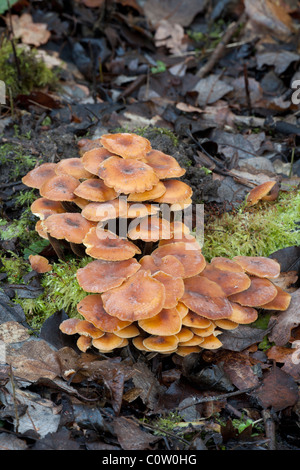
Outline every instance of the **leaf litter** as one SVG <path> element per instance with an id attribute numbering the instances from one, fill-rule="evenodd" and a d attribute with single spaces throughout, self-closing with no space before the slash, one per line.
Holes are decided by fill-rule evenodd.
<path id="1" fill-rule="evenodd" d="M 180 0 L 161 2 L 111 1 L 73 1 L 71 13 L 35 2 L 29 12 L 26 7 L 5 9 L 0 32 L 14 36 L 17 47 L 35 47 L 48 66 L 59 71 L 60 87 L 54 91 L 48 86 L 16 98 L 13 109 L 6 105 L 0 121 L 2 147 L 8 157 L 1 160 L 0 191 L 1 213 L 8 222 L 20 217 L 21 209 L 14 205 L 16 197 L 25 189 L 20 182 L 21 174 L 10 172 L 18 157 L 6 144 L 18 146 L 37 161 L 57 161 L 67 155 L 77 157 L 77 140 L 85 136 L 96 138 L 113 129 L 135 130 L 141 126 L 157 148 L 186 161 L 187 179 L 199 201 L 204 201 L 208 211 L 221 211 L 240 204 L 251 187 L 271 179 L 299 189 L 299 136 L 298 107 L 293 103 L 291 85 L 299 75 L 299 47 L 295 33 L 298 23 L 296 2 L 255 1 L 231 2 L 190 1 L 188 9 Z M 257 325 L 239 327 L 223 334 L 223 349 L 183 358 L 142 354 L 128 350 L 121 356 L 79 352 L 74 342 L 59 336 L 58 323 L 68 312 L 58 311 L 46 321 L 41 333 L 31 329 L 15 297 L 26 291 L 33 300 L 39 296 L 40 282 L 35 279 L 31 289 L 20 278 L 16 283 L 0 278 L 0 349 L 4 344 L 5 358 L 0 367 L 1 432 L 0 445 L 3 449 L 107 450 L 218 449 L 222 448 L 271 449 L 274 437 L 267 426 L 257 426 L 270 412 L 279 429 L 276 433 L 277 449 L 298 449 L 299 401 L 299 247 L 288 247 L 270 255 L 281 260 L 282 272 L 277 282 L 291 291 L 292 301 L 288 311 L 269 315 Z M 13 252 L 23 257 L 25 242 L 16 237 L 0 241 L 0 255 L 7 256 Z M 42 254 L 54 257 L 47 246 L 42 248 Z M 240 432 L 236 422 L 246 427 Z"/>

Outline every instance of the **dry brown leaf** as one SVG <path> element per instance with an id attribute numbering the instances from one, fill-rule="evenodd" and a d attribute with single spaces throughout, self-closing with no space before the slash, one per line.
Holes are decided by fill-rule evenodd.
<path id="1" fill-rule="evenodd" d="M 179 55 L 187 50 L 188 43 L 185 40 L 185 35 L 183 27 L 179 24 L 172 24 L 165 20 L 159 21 L 159 23 L 154 36 L 156 48 L 157 47 L 165 46 L 173 54 L 177 54 Z"/>
<path id="2" fill-rule="evenodd" d="M 207 4 L 207 0 L 189 0 L 188 4 L 182 0 L 146 0 L 144 7 L 144 12 L 148 21 L 154 25 L 161 20 L 164 19 L 168 20 L 171 24 L 177 23 L 184 27 L 189 26 L 192 21 L 196 15 L 203 11 Z"/>
<path id="3" fill-rule="evenodd" d="M 293 32 L 293 24 L 291 16 L 286 11 L 276 0 L 245 0 L 244 3 L 246 12 L 253 25 L 261 31 L 261 29 L 266 29 L 266 31 L 271 31 L 273 35 L 282 39 L 289 37 Z"/>
<path id="4" fill-rule="evenodd" d="M 269 335 L 269 340 L 275 343 L 276 346 L 283 346 L 287 344 L 290 339 L 292 329 L 296 327 L 300 324 L 300 289 L 298 288 L 297 290 L 291 293 L 291 300 L 289 308 L 275 317 L 272 317 L 270 321 L 275 320 L 274 325 L 270 334 Z"/>
<path id="5" fill-rule="evenodd" d="M 6 22 L 9 26 L 11 21 L 14 37 L 20 38 L 24 44 L 32 45 L 37 47 L 43 44 L 47 43 L 50 38 L 51 34 L 47 29 L 47 24 L 41 23 L 34 23 L 32 17 L 29 13 L 25 13 L 20 16 L 16 15 L 11 15 L 11 18 L 6 16 Z"/>

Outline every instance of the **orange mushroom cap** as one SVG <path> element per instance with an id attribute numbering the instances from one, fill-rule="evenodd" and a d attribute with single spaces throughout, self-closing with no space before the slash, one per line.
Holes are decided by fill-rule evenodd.
<path id="1" fill-rule="evenodd" d="M 154 185 L 152 189 L 143 192 L 135 193 L 130 193 L 128 196 L 128 201 L 131 202 L 139 202 L 152 201 L 160 197 L 161 196 L 166 192 L 166 188 L 162 181 L 160 181 L 155 185 Z"/>
<path id="2" fill-rule="evenodd" d="M 211 324 L 205 328 L 197 327 L 195 326 L 191 327 L 192 332 L 197 336 L 204 338 L 213 334 L 215 330 L 216 326 L 215 321 L 213 322 L 211 322 Z"/>
<path id="3" fill-rule="evenodd" d="M 114 154 L 110 152 L 106 149 L 103 147 L 99 148 L 96 148 L 89 150 L 83 154 L 81 158 L 84 168 L 90 173 L 94 175 L 98 175 L 99 168 L 102 162 L 108 158 L 112 156 L 114 156 Z"/>
<path id="4" fill-rule="evenodd" d="M 280 264 L 276 260 L 265 257 L 261 257 L 257 256 L 256 257 L 244 256 L 236 256 L 232 259 L 241 266 L 244 270 L 248 274 L 263 278 L 269 278 L 274 279 L 280 276 Z"/>
<path id="5" fill-rule="evenodd" d="M 260 307 L 274 300 L 277 294 L 277 290 L 273 283 L 269 280 L 264 278 L 259 278 L 253 277 L 251 279 L 251 283 L 250 287 L 246 290 L 242 292 L 234 294 L 228 297 L 230 301 L 238 303 L 243 306 L 254 307 Z"/>
<path id="6" fill-rule="evenodd" d="M 55 171 L 56 165 L 55 163 L 44 163 L 39 166 L 28 172 L 22 179 L 23 184 L 24 184 L 29 187 L 35 188 L 36 189 L 40 189 L 43 184 L 48 180 L 56 175 Z"/>
<path id="7" fill-rule="evenodd" d="M 151 150 L 151 145 L 149 141 L 145 138 L 136 134 L 130 133 L 118 133 L 114 134 L 108 134 L 102 135 L 101 140 L 102 145 L 111 152 L 123 157 L 124 158 L 143 159 L 147 153 Z"/>
<path id="8" fill-rule="evenodd" d="M 158 271 L 151 276 L 161 282 L 165 287 L 166 296 L 165 299 L 164 308 L 167 309 L 175 308 L 180 300 L 184 293 L 185 288 L 183 280 L 181 277 L 175 277 L 162 271 Z"/>
<path id="9" fill-rule="evenodd" d="M 212 322 L 207 318 L 205 318 L 190 310 L 186 313 L 188 314 L 184 316 L 182 320 L 182 324 L 187 327 L 194 327 L 198 329 L 203 329 L 207 328 L 212 325 Z"/>
<path id="10" fill-rule="evenodd" d="M 250 277 L 244 273 L 238 272 L 231 272 L 222 270 L 217 268 L 212 265 L 207 265 L 201 273 L 201 275 L 217 283 L 222 289 L 226 295 L 231 295 L 245 290 L 250 287 L 251 281 Z"/>
<path id="11" fill-rule="evenodd" d="M 150 318 L 158 314 L 164 305 L 166 295 L 165 294 L 165 288 L 163 284 L 151 276 L 150 272 L 140 269 L 137 273 L 132 276 L 119 287 L 110 290 L 102 294 L 102 297 L 104 308 L 109 314 L 123 320 L 128 320 L 133 321 Z"/>
<path id="12" fill-rule="evenodd" d="M 95 178 L 90 178 L 80 183 L 74 191 L 74 194 L 79 197 L 93 202 L 104 202 L 109 201 L 115 199 L 118 195 L 113 189 L 105 185 L 105 184 L 101 179 Z"/>
<path id="13" fill-rule="evenodd" d="M 177 334 L 176 332 L 176 336 L 178 339 L 180 344 L 185 342 L 188 341 L 193 338 L 194 334 L 191 330 L 191 329 L 184 326 L 183 325 L 181 329 Z"/>
<path id="14" fill-rule="evenodd" d="M 177 337 L 175 336 L 177 335 L 158 336 L 152 335 L 143 340 L 143 344 L 148 350 L 158 352 L 164 353 L 167 352 L 174 352 L 177 348 L 179 342 Z"/>
<path id="15" fill-rule="evenodd" d="M 230 303 L 226 297 L 226 295 L 220 286 L 215 282 L 203 276 L 195 276 L 184 280 L 185 286 L 185 292 L 181 299 L 182 302 L 194 312 L 206 318 L 214 320 L 224 318 L 228 318 L 232 312 L 232 308 Z"/>
<path id="16" fill-rule="evenodd" d="M 122 338 L 118 336 L 113 333 L 105 333 L 102 337 L 98 338 L 92 340 L 92 345 L 96 348 L 100 350 L 102 352 L 108 352 L 112 351 L 112 350 L 120 347 L 124 343 Z"/>
<path id="17" fill-rule="evenodd" d="M 248 324 L 252 323 L 257 320 L 258 316 L 258 312 L 254 308 L 250 307 L 243 306 L 237 303 L 231 301 L 232 311 L 232 313 L 228 319 L 229 320 L 235 322 L 239 324 Z"/>
<path id="18" fill-rule="evenodd" d="M 78 324 L 81 320 L 78 318 L 68 318 L 60 323 L 59 328 L 62 333 L 69 335 L 73 335 L 77 333 L 77 326 Z"/>
<path id="19" fill-rule="evenodd" d="M 120 238 L 115 234 L 107 230 L 102 229 L 98 227 L 92 227 L 83 240 L 83 243 L 86 247 L 86 253 L 94 258 L 110 261 L 117 261 L 126 260 L 132 258 L 137 254 L 141 253 L 140 249 L 133 243 L 128 240 Z"/>
<path id="20" fill-rule="evenodd" d="M 143 329 L 146 332 L 152 335 L 163 336 L 175 335 L 180 332 L 182 325 L 182 321 L 180 316 L 176 308 L 165 308 L 156 315 L 148 319 L 139 320 L 138 323 L 139 327 Z"/>
<path id="21" fill-rule="evenodd" d="M 154 202 L 171 204 L 180 203 L 185 201 L 192 197 L 193 192 L 191 187 L 187 184 L 182 181 L 174 179 L 164 180 L 163 183 L 166 189 L 165 193 L 160 197 L 153 200 Z"/>
<path id="22" fill-rule="evenodd" d="M 254 205 L 271 191 L 271 190 L 276 183 L 276 181 L 267 181 L 257 186 L 250 191 L 247 197 L 246 204 L 246 206 L 250 206 Z"/>
<path id="23" fill-rule="evenodd" d="M 215 267 L 222 270 L 232 272 L 243 273 L 244 269 L 235 261 L 234 260 L 223 257 L 216 257 L 211 260 L 210 264 Z"/>
<path id="24" fill-rule="evenodd" d="M 196 249 L 193 249 L 193 243 L 177 242 L 173 242 L 175 243 L 166 244 L 158 247 L 152 252 L 152 256 L 155 262 L 155 263 L 163 258 L 168 255 L 174 256 L 180 261 L 183 266 L 185 271 L 184 276 L 186 278 L 194 276 L 202 272 L 205 267 L 206 263 L 205 259 L 200 250 Z"/>
<path id="25" fill-rule="evenodd" d="M 48 259 L 40 255 L 29 255 L 29 261 L 32 268 L 32 269 L 38 273 L 44 273 L 48 272 L 52 270 L 52 266 L 49 263 Z"/>
<path id="26" fill-rule="evenodd" d="M 204 338 L 200 336 L 195 335 L 190 339 L 188 340 L 181 343 L 180 341 L 179 343 L 179 347 L 180 345 L 189 346 L 197 346 L 201 345 L 202 342 L 204 342 Z"/>
<path id="27" fill-rule="evenodd" d="M 91 202 L 86 205 L 82 210 L 82 216 L 89 220 L 97 222 L 110 220 L 112 219 L 116 219 L 120 217 L 127 217 L 128 210 L 128 206 L 126 201 L 122 198 L 117 198 L 110 201 L 102 202 Z"/>
<path id="28" fill-rule="evenodd" d="M 183 277 L 185 272 L 182 264 L 175 256 L 171 255 L 167 255 L 160 259 L 155 260 L 151 255 L 144 255 L 139 261 L 143 269 L 148 270 L 153 274 L 159 271 L 162 271 L 175 277 Z"/>
<path id="29" fill-rule="evenodd" d="M 86 320 L 79 320 L 75 327 L 77 333 L 83 336 L 87 336 L 93 338 L 98 338 L 104 335 L 104 332 L 100 329 L 96 327 L 90 322 Z"/>
<path id="30" fill-rule="evenodd" d="M 144 162 L 130 158 L 126 159 L 123 159 L 119 157 L 110 157 L 101 164 L 99 170 L 98 175 L 108 187 L 113 188 L 116 192 L 125 194 L 134 193 L 143 193 L 146 191 L 151 190 L 154 186 L 158 184 L 159 180 L 153 169 Z"/>
<path id="31" fill-rule="evenodd" d="M 69 242 L 74 243 L 81 244 L 86 235 L 93 226 L 92 222 L 88 221 L 79 213 L 64 213 L 60 214 L 53 214 L 43 221 L 43 226 L 46 231 L 54 238 L 59 239 L 64 239 Z"/>
<path id="32" fill-rule="evenodd" d="M 92 346 L 92 338 L 84 335 L 82 335 L 78 338 L 77 342 L 77 346 L 80 351 L 85 352 Z"/>
<path id="33" fill-rule="evenodd" d="M 289 307 L 291 299 L 291 295 L 287 292 L 286 292 L 280 287 L 275 285 L 276 291 L 277 289 L 277 294 L 275 298 L 271 301 L 266 304 L 263 305 L 263 309 L 266 310 L 272 310 L 285 311 Z"/>
<path id="34" fill-rule="evenodd" d="M 239 323 L 233 321 L 228 319 L 221 319 L 219 320 L 215 320 L 215 324 L 216 326 L 225 330 L 231 330 L 236 329 L 239 325 Z"/>
<path id="35" fill-rule="evenodd" d="M 130 324 L 130 325 L 120 330 L 115 332 L 115 334 L 121 338 L 133 338 L 138 336 L 139 334 L 140 336 L 140 331 L 136 325 L 134 324 Z"/>
<path id="36" fill-rule="evenodd" d="M 166 219 L 161 218 L 157 216 L 151 216 L 143 218 L 138 224 L 135 220 L 133 228 L 129 228 L 128 235 L 129 239 L 136 240 L 140 239 L 144 241 L 151 242 L 149 241 L 155 242 L 161 239 L 169 239 L 172 235 L 171 231 L 170 224 Z"/>
<path id="37" fill-rule="evenodd" d="M 92 323 L 95 327 L 105 332 L 115 332 L 130 325 L 131 322 L 127 321 L 122 321 L 115 317 L 113 317 L 106 312 L 103 306 L 102 298 L 100 294 L 89 294 L 85 297 L 78 303 L 77 308 L 78 312 L 88 321 Z"/>
<path id="38" fill-rule="evenodd" d="M 201 348 L 205 349 L 209 349 L 213 350 L 222 347 L 222 343 L 216 336 L 212 335 L 207 337 L 206 337 L 202 343 L 201 344 Z"/>
<path id="39" fill-rule="evenodd" d="M 91 173 L 84 168 L 83 163 L 81 158 L 67 158 L 61 160 L 56 164 L 55 173 L 58 175 L 62 174 L 66 174 L 72 176 L 77 179 L 91 178 Z"/>
<path id="40" fill-rule="evenodd" d="M 134 259 L 127 259 L 129 260 L 115 261 L 95 260 L 90 262 L 84 267 L 78 269 L 76 274 L 77 280 L 81 288 L 87 292 L 96 293 L 101 293 L 119 286 L 128 278 L 137 272 L 142 266 Z"/>
<path id="41" fill-rule="evenodd" d="M 74 192 L 80 183 L 77 179 L 72 176 L 62 174 L 64 175 L 56 175 L 45 181 L 40 187 L 40 194 L 41 196 L 54 201 L 72 201 L 76 198 Z"/>
<path id="42" fill-rule="evenodd" d="M 184 175 L 186 171 L 185 169 L 180 167 L 180 166 L 175 158 L 162 152 L 158 150 L 153 149 L 145 155 L 145 160 L 148 165 L 152 167 L 160 179 L 176 178 L 180 177 Z"/>
<path id="43" fill-rule="evenodd" d="M 187 356 L 190 354 L 194 353 L 198 353 L 201 351 L 201 347 L 197 346 L 184 346 L 184 344 L 180 345 L 179 344 L 177 351 L 176 349 L 176 354 L 183 357 Z"/>
<path id="44" fill-rule="evenodd" d="M 31 212 L 36 216 L 43 220 L 49 216 L 56 213 L 64 213 L 65 211 L 60 201 L 53 201 L 43 197 L 36 199 L 31 205 Z"/>
<path id="45" fill-rule="evenodd" d="M 36 232 L 38 233 L 40 237 L 45 239 L 48 240 L 49 240 L 47 231 L 43 228 L 42 224 L 42 220 L 40 220 L 36 223 L 35 228 Z"/>

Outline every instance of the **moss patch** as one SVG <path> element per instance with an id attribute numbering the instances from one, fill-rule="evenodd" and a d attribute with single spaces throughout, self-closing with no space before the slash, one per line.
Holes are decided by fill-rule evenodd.
<path id="1" fill-rule="evenodd" d="M 1 45 L 0 52 L 0 78 L 5 84 L 8 92 L 13 98 L 19 94 L 30 94 L 32 90 L 48 86 L 54 88 L 57 86 L 58 82 L 57 74 L 48 68 L 44 62 L 44 61 L 37 57 L 37 50 L 24 48 L 15 44 L 15 52 L 12 44 L 10 41 L 4 40 Z"/>
<path id="2" fill-rule="evenodd" d="M 211 260 L 213 257 L 220 256 L 231 258 L 238 255 L 251 256 L 268 256 L 272 253 L 280 249 L 300 244 L 300 229 L 299 225 L 300 217 L 300 194 L 298 190 L 288 192 L 281 192 L 277 201 L 273 203 L 267 202 L 262 202 L 250 208 L 241 208 L 216 218 L 208 218 L 205 224 L 203 253 L 207 260 Z"/>

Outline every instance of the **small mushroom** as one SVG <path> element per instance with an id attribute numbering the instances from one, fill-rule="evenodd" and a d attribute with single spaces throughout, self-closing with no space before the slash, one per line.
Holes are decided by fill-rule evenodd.
<path id="1" fill-rule="evenodd" d="M 77 346 L 80 351 L 85 352 L 92 346 L 92 338 L 84 335 L 82 335 L 78 338 L 77 342 Z"/>
<path id="2" fill-rule="evenodd" d="M 291 295 L 280 287 L 276 285 L 275 284 L 276 291 L 277 289 L 277 294 L 275 298 L 271 301 L 265 304 L 261 307 L 265 310 L 272 310 L 283 311 L 287 310 L 290 304 L 291 300 Z"/>
<path id="3" fill-rule="evenodd" d="M 118 195 L 113 189 L 105 185 L 105 184 L 101 179 L 95 178 L 89 178 L 79 184 L 75 189 L 74 194 L 79 197 L 93 202 L 104 202 L 109 201 L 115 199 Z"/>
<path id="4" fill-rule="evenodd" d="M 63 174 L 61 175 L 56 175 L 47 180 L 41 185 L 40 190 L 40 195 L 45 198 L 55 201 L 72 201 L 76 198 L 74 192 L 81 182 L 72 176 Z"/>
<path id="5" fill-rule="evenodd" d="M 222 288 L 215 282 L 202 276 L 195 276 L 184 280 L 185 286 L 185 292 L 181 299 L 181 300 L 189 309 L 206 318 L 213 320 L 217 319 L 228 318 L 232 312 L 232 307 Z M 240 294 L 233 294 L 237 296 Z"/>
<path id="6" fill-rule="evenodd" d="M 92 149 L 102 147 L 102 145 L 100 141 L 100 139 L 88 139 L 84 138 L 86 139 L 80 139 L 77 143 L 79 151 L 80 156 L 81 156 L 86 152 Z"/>
<path id="7" fill-rule="evenodd" d="M 233 322 L 235 322 L 239 324 L 248 324 L 252 323 L 257 320 L 258 316 L 258 314 L 257 310 L 251 307 L 246 307 L 234 302 L 231 302 L 232 309 L 232 313 L 228 319 L 229 320 Z"/>
<path id="8" fill-rule="evenodd" d="M 76 325 L 76 331 L 79 335 L 86 336 L 87 336 L 94 339 L 97 338 L 104 336 L 104 332 L 100 329 L 96 327 L 90 322 L 86 320 L 80 320 Z"/>
<path id="9" fill-rule="evenodd" d="M 274 284 L 269 280 L 264 278 L 260 278 L 253 277 L 251 280 L 251 284 L 249 288 L 242 292 L 234 294 L 228 297 L 230 301 L 238 303 L 243 306 L 252 307 L 260 307 L 274 300 L 277 294 L 277 290 Z"/>
<path id="10" fill-rule="evenodd" d="M 78 324 L 81 320 L 78 318 L 68 318 L 60 323 L 59 328 L 61 332 L 67 335 L 73 335 L 77 333 L 77 326 Z"/>
<path id="11" fill-rule="evenodd" d="M 127 260 L 116 261 L 94 260 L 89 263 L 84 267 L 78 269 L 76 274 L 77 280 L 81 288 L 87 292 L 94 293 L 102 293 L 119 286 L 127 279 L 137 272 L 142 266 L 134 259 L 129 259 Z"/>
<path id="12" fill-rule="evenodd" d="M 176 332 L 176 337 L 177 337 L 180 344 L 188 341 L 193 338 L 194 334 L 190 329 L 184 326 L 183 325 L 181 329 L 177 334 Z"/>
<path id="13" fill-rule="evenodd" d="M 160 210 L 159 206 L 157 205 L 151 204 L 131 203 L 132 204 L 128 204 L 127 209 L 127 215 L 126 213 L 127 218 L 131 219 L 142 218 L 149 216 L 157 215 L 157 214 Z"/>
<path id="14" fill-rule="evenodd" d="M 102 337 L 98 338 L 92 340 L 92 344 L 95 348 L 100 350 L 102 352 L 110 352 L 114 349 L 121 347 L 123 343 L 123 338 L 122 338 L 118 336 L 113 333 L 105 333 Z"/>
<path id="15" fill-rule="evenodd" d="M 114 156 L 114 154 L 110 152 L 106 149 L 103 147 L 99 148 L 96 148 L 89 150 L 82 155 L 81 159 L 84 167 L 89 173 L 94 175 L 98 175 L 99 168 L 101 163 L 108 158 L 112 156 Z"/>
<path id="16" fill-rule="evenodd" d="M 152 167 L 160 179 L 178 178 L 184 175 L 186 171 L 185 169 L 180 167 L 180 166 L 175 158 L 160 151 L 152 149 L 145 157 L 145 160 L 148 165 Z"/>
<path id="17" fill-rule="evenodd" d="M 125 321 L 136 321 L 153 317 L 161 311 L 164 305 L 165 299 L 165 288 L 163 284 L 152 277 L 149 271 L 140 270 L 128 279 L 119 287 L 110 290 L 102 294 L 103 305 L 106 312 L 111 315 Z"/>
<path id="18" fill-rule="evenodd" d="M 153 278 L 161 282 L 165 287 L 165 291 L 166 293 L 164 307 L 166 309 L 171 309 L 176 307 L 179 301 L 183 295 L 185 288 L 183 280 L 181 277 L 175 277 L 162 271 L 158 271 L 152 275 Z"/>
<path id="19" fill-rule="evenodd" d="M 128 194 L 128 201 L 131 202 L 139 202 L 152 201 L 161 196 L 166 192 L 166 188 L 162 181 L 159 181 L 157 184 L 152 187 L 152 189 L 142 192 L 136 193 L 132 193 Z"/>
<path id="20" fill-rule="evenodd" d="M 163 258 L 159 258 L 156 260 L 150 255 L 144 255 L 139 261 L 143 269 L 148 270 L 153 274 L 159 271 L 162 271 L 173 276 L 182 278 L 185 272 L 184 268 L 182 264 L 175 256 L 171 255 L 167 255 Z"/>
<path id="21" fill-rule="evenodd" d="M 212 323 L 209 319 L 205 318 L 198 314 L 190 310 L 189 310 L 182 320 L 182 324 L 187 327 L 202 328 L 204 329 L 209 327 Z"/>
<path id="22" fill-rule="evenodd" d="M 79 213 L 63 213 L 61 214 L 53 214 L 43 221 L 43 226 L 46 231 L 50 234 L 50 236 L 56 239 L 64 239 L 69 242 L 77 244 L 81 244 L 86 235 L 93 226 L 92 222 L 88 221 Z"/>
<path id="23" fill-rule="evenodd" d="M 44 163 L 39 166 L 28 172 L 22 179 L 23 184 L 29 187 L 35 188 L 36 189 L 40 189 L 43 184 L 48 180 L 53 177 L 56 176 L 55 170 L 56 166 L 56 163 Z"/>
<path id="24" fill-rule="evenodd" d="M 184 275 L 185 278 L 192 277 L 202 272 L 206 265 L 205 259 L 200 250 L 196 249 L 192 243 L 178 242 L 167 244 L 160 246 L 153 251 L 151 255 L 156 263 L 157 262 L 166 256 L 169 255 L 175 256 L 182 264 L 185 270 Z"/>
<path id="25" fill-rule="evenodd" d="M 275 260 L 270 258 L 259 256 L 255 257 L 247 256 L 236 256 L 232 259 L 237 263 L 243 268 L 245 272 L 251 275 L 263 278 L 267 278 L 274 279 L 278 278 L 280 274 L 280 264 Z"/>
<path id="26" fill-rule="evenodd" d="M 207 336 L 201 344 L 201 348 L 206 349 L 214 350 L 219 348 L 222 347 L 222 343 L 216 336 L 213 335 Z"/>
<path id="27" fill-rule="evenodd" d="M 87 254 L 94 258 L 110 261 L 117 261 L 126 260 L 132 258 L 137 254 L 141 253 L 140 249 L 132 242 L 126 239 L 122 239 L 112 232 L 96 227 L 92 227 L 85 237 L 82 242 L 85 245 Z"/>
<path id="28" fill-rule="evenodd" d="M 246 205 L 246 207 L 252 206 L 254 205 L 268 194 L 276 184 L 276 181 L 267 181 L 257 186 L 251 190 L 247 196 Z"/>
<path id="29" fill-rule="evenodd" d="M 49 263 L 48 259 L 40 255 L 29 255 L 29 257 L 28 258 L 32 269 L 38 273 L 42 274 L 48 272 L 52 270 L 52 266 Z"/>
<path id="30" fill-rule="evenodd" d="M 176 308 L 163 308 L 158 314 L 153 317 L 147 319 L 139 320 L 138 323 L 139 327 L 143 329 L 146 332 L 152 335 L 163 336 L 175 335 L 180 332 L 182 325 L 182 321 L 180 316 Z"/>
<path id="31" fill-rule="evenodd" d="M 199 353 L 201 350 L 202 349 L 198 346 L 184 346 L 184 344 L 180 345 L 179 344 L 177 351 L 176 349 L 176 354 L 183 357 L 187 356 L 190 354 L 195 353 Z"/>
<path id="32" fill-rule="evenodd" d="M 207 265 L 201 273 L 201 275 L 217 283 L 222 289 L 226 295 L 231 295 L 245 290 L 250 287 L 251 281 L 250 277 L 245 274 L 246 273 L 225 271 L 217 268 L 212 265 Z"/>
<path id="33" fill-rule="evenodd" d="M 140 333 L 140 331 L 136 325 L 132 324 L 120 330 L 115 332 L 115 334 L 121 338 L 132 338 L 137 337 Z"/>
<path id="34" fill-rule="evenodd" d="M 175 336 L 177 335 L 159 336 L 151 335 L 143 340 L 143 344 L 148 350 L 156 352 L 163 353 L 174 352 L 177 348 L 179 342 L 177 337 Z"/>
<path id="35" fill-rule="evenodd" d="M 84 168 L 83 163 L 81 158 L 67 158 L 59 161 L 56 165 L 55 172 L 57 175 L 66 174 L 72 176 L 77 179 L 84 179 L 89 178 L 91 177 L 91 173 Z"/>
<path id="36" fill-rule="evenodd" d="M 132 133 L 118 133 L 114 134 L 108 134 L 102 135 L 101 140 L 100 138 L 102 146 L 111 152 L 124 158 L 137 159 L 143 159 L 146 155 L 151 149 L 151 145 L 149 141 L 145 138 L 136 134 Z"/>
<path id="37" fill-rule="evenodd" d="M 172 204 L 181 203 L 187 200 L 192 197 L 193 192 L 190 186 L 182 181 L 174 179 L 164 180 L 163 183 L 166 189 L 165 193 L 160 197 L 153 200 L 154 202 Z"/>
<path id="38" fill-rule="evenodd" d="M 60 201 L 53 201 L 43 197 L 36 199 L 31 205 L 31 212 L 42 220 L 46 219 L 49 216 L 56 213 L 64 213 L 65 211 Z"/>
<path id="39" fill-rule="evenodd" d="M 103 304 L 102 298 L 100 294 L 89 294 L 85 297 L 78 303 L 77 308 L 78 312 L 84 317 L 84 319 L 90 322 L 97 328 L 103 331 L 112 333 L 117 331 L 130 325 L 131 322 L 127 321 L 123 321 L 109 315 L 104 309 Z"/>
<path id="40" fill-rule="evenodd" d="M 118 193 L 130 194 L 131 193 L 142 193 L 151 189 L 158 184 L 159 180 L 153 169 L 144 162 L 130 158 L 126 159 L 118 157 L 110 157 L 101 164 L 99 169 L 98 176 L 104 181 L 105 185 L 113 189 Z"/>
<path id="41" fill-rule="evenodd" d="M 88 220 L 97 222 L 110 220 L 119 218 L 120 217 L 127 217 L 128 209 L 127 202 L 122 198 L 118 198 L 105 202 L 91 202 L 86 205 L 82 210 L 82 215 Z"/>
<path id="42" fill-rule="evenodd" d="M 240 265 L 235 261 L 234 260 L 223 257 L 216 257 L 211 260 L 210 264 L 218 269 L 225 271 L 241 273 L 245 272 L 242 266 Z"/>

